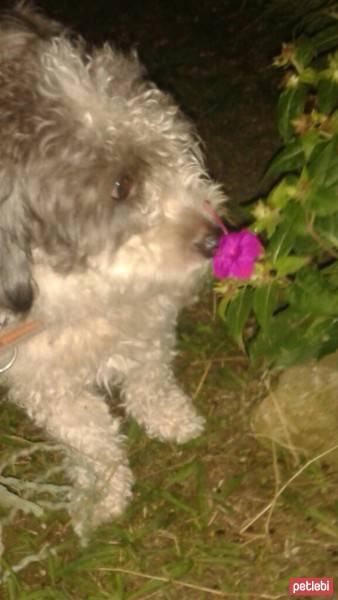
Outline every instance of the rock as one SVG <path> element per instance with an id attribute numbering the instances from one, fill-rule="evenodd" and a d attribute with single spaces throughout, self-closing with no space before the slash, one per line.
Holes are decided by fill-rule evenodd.
<path id="1" fill-rule="evenodd" d="M 252 422 L 252 427 L 256 438 L 264 443 L 272 440 L 284 447 L 288 448 L 295 456 L 304 456 L 310 458 L 338 444 L 338 353 L 329 355 L 320 361 L 312 361 L 304 365 L 291 368 L 281 374 L 275 388 L 264 399 L 255 411 Z M 325 461 L 338 464 L 338 449 L 325 456 Z"/>

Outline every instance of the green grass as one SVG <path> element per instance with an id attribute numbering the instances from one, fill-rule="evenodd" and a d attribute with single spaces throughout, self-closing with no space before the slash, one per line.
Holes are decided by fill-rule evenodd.
<path id="1" fill-rule="evenodd" d="M 202 599 L 238 597 L 249 600 L 261 596 L 285 598 L 288 578 L 292 576 L 334 576 L 338 567 L 338 489 L 334 474 L 325 465 L 313 464 L 281 496 L 271 517 L 269 534 L 265 531 L 266 515 L 241 536 L 239 529 L 269 503 L 274 494 L 276 474 L 271 452 L 259 446 L 250 433 L 250 412 L 261 395 L 260 379 L 250 369 L 245 358 L 226 339 L 222 324 L 212 317 L 210 297 L 202 303 L 186 311 L 180 322 L 180 352 L 176 367 L 178 377 L 192 395 L 199 389 L 197 404 L 207 419 L 207 430 L 200 438 L 182 446 L 171 445 L 149 440 L 134 422 L 124 422 L 129 457 L 136 479 L 133 500 L 122 519 L 96 530 L 86 548 L 80 546 L 65 511 L 47 511 L 42 520 L 18 512 L 13 521 L 3 529 L 4 550 L 2 564 L 6 576 L 1 597 L 11 600 L 89 600 Z M 23 440 L 41 441 L 41 436 L 16 409 L 4 403 L 2 410 L 4 426 L 1 444 L 5 458 L 30 443 Z M 6 470 L 5 475 L 32 479 L 40 477 L 60 460 L 57 452 L 38 451 L 31 460 L 23 458 Z M 277 457 L 278 475 L 282 484 L 296 469 L 289 455 L 282 451 Z M 16 564 L 43 551 L 41 559 L 27 564 L 19 573 L 13 570 Z M 54 483 L 63 483 L 59 473 Z"/>

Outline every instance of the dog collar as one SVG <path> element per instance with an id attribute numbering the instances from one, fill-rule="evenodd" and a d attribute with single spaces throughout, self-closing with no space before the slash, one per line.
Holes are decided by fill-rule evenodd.
<path id="1" fill-rule="evenodd" d="M 10 357 L 5 364 L 0 364 L 0 374 L 7 372 L 12 367 L 16 360 L 18 353 L 18 346 L 32 336 L 38 333 L 43 329 L 43 323 L 39 320 L 35 320 L 8 327 L 0 334 L 0 355 L 3 353 L 7 354 L 11 349 L 12 352 Z"/>
<path id="2" fill-rule="evenodd" d="M 13 365 L 16 360 L 18 352 L 18 348 L 16 347 L 15 347 L 10 358 L 7 363 L 3 365 L 1 363 L 0 366 L 0 374 L 3 374 L 9 370 Z"/>

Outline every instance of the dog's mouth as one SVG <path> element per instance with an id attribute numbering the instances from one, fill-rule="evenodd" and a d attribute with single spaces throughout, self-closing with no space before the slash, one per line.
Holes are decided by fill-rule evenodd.
<path id="1" fill-rule="evenodd" d="M 215 210 L 209 200 L 205 200 L 203 203 L 204 212 L 213 219 L 211 224 L 209 220 L 204 222 L 203 233 L 200 237 L 194 244 L 197 249 L 202 256 L 210 260 L 215 254 L 218 248 L 221 236 L 227 233 L 227 230 L 220 217 Z"/>

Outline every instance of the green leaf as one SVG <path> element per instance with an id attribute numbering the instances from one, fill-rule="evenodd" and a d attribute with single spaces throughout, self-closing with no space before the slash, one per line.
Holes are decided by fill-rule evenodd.
<path id="1" fill-rule="evenodd" d="M 277 259 L 288 255 L 293 247 L 296 235 L 301 231 L 304 220 L 304 213 L 300 205 L 299 205 L 294 202 L 290 202 L 288 206 L 284 221 L 279 225 L 275 233 L 272 237 L 268 249 L 272 257 L 273 263 L 275 263 Z"/>
<path id="2" fill-rule="evenodd" d="M 303 167 L 305 158 L 304 150 L 300 139 L 298 139 L 287 144 L 283 149 L 278 152 L 272 160 L 265 174 L 265 178 L 289 172 L 298 172 Z"/>
<path id="3" fill-rule="evenodd" d="M 316 53 L 316 50 L 313 43 L 309 38 L 304 37 L 298 39 L 296 47 L 294 60 L 292 61 L 295 66 L 301 67 L 301 69 L 304 69 L 310 64 Z"/>
<path id="4" fill-rule="evenodd" d="M 323 53 L 321 52 L 327 51 L 333 48 L 338 45 L 338 25 L 334 24 L 321 31 L 312 37 L 312 42 L 318 53 Z"/>
<path id="5" fill-rule="evenodd" d="M 287 275 L 292 274 L 296 272 L 309 262 L 309 257 L 299 256 L 292 255 L 292 256 L 281 257 L 274 262 L 273 267 L 277 272 L 277 277 L 284 277 Z"/>
<path id="6" fill-rule="evenodd" d="M 303 84 L 295 84 L 297 85 L 287 87 L 280 96 L 278 104 L 278 127 L 281 135 L 285 142 L 288 142 L 293 137 L 295 133 L 292 121 L 298 117 L 303 113 L 307 91 L 307 86 Z"/>
<path id="7" fill-rule="evenodd" d="M 280 209 L 285 207 L 289 201 L 291 199 L 295 197 L 297 193 L 297 189 L 298 177 L 294 175 L 289 175 L 286 177 L 276 185 L 270 193 L 267 200 L 270 205 Z"/>
<path id="8" fill-rule="evenodd" d="M 176 494 L 174 494 L 166 490 L 159 490 L 157 494 L 180 511 L 185 512 L 190 515 L 197 516 L 197 511 L 191 507 L 189 503 L 188 503 Z"/>
<path id="9" fill-rule="evenodd" d="M 83 552 L 75 557 L 74 559 L 68 561 L 64 564 L 60 565 L 56 570 L 56 577 L 66 577 L 73 573 L 84 571 L 95 568 L 96 568 L 99 563 L 102 567 L 111 565 L 117 558 L 119 550 L 118 544 L 115 548 L 111 547 L 98 547 L 87 553 Z"/>
<path id="10" fill-rule="evenodd" d="M 192 476 L 196 479 L 200 479 L 203 475 L 203 466 L 201 462 L 196 458 L 185 464 L 181 467 L 175 470 L 175 472 L 168 476 L 166 480 L 166 485 L 171 486 L 175 484 L 180 483 L 184 481 Z"/>
<path id="11" fill-rule="evenodd" d="M 338 214 L 337 212 L 329 216 L 323 217 L 318 217 L 315 222 L 315 229 L 317 233 L 322 238 L 328 249 L 331 247 L 338 248 Z"/>
<path id="12" fill-rule="evenodd" d="M 338 319 L 331 319 L 326 322 L 324 328 L 323 323 L 320 323 L 321 329 L 321 343 L 318 348 L 317 358 L 321 358 L 326 355 L 336 352 L 338 348 Z"/>
<path id="13" fill-rule="evenodd" d="M 238 345 L 244 350 L 243 335 L 243 330 L 249 315 L 252 308 L 253 294 L 253 289 L 246 287 L 239 290 L 235 297 L 230 301 L 226 317 L 227 319 L 227 325 L 231 335 Z"/>
<path id="14" fill-rule="evenodd" d="M 322 143 L 318 130 L 312 128 L 307 131 L 302 135 L 300 139 L 305 156 L 306 160 L 310 158 L 314 150 L 318 145 Z"/>
<path id="15" fill-rule="evenodd" d="M 308 84 L 314 86 L 317 84 L 318 79 L 318 75 L 317 71 L 310 67 L 308 67 L 300 72 L 299 76 L 299 80 L 303 83 Z"/>
<path id="16" fill-rule="evenodd" d="M 309 235 L 300 235 L 295 238 L 293 246 L 293 251 L 296 256 L 311 256 L 312 259 L 314 259 L 318 256 L 322 256 L 322 249 L 318 246 L 318 242 L 316 241 Z"/>
<path id="17" fill-rule="evenodd" d="M 317 358 L 327 351 L 328 347 L 333 348 L 338 346 L 338 325 L 336 319 L 321 317 L 314 318 L 303 314 L 293 307 L 288 307 L 273 317 L 273 325 L 266 336 L 262 329 L 248 347 L 251 360 L 255 361 L 265 359 L 268 364 L 284 368 L 305 362 L 313 358 Z"/>
<path id="18" fill-rule="evenodd" d="M 338 187 L 334 186 L 327 188 L 323 186 L 319 186 L 311 189 L 307 195 L 305 200 L 307 209 L 315 213 L 319 216 L 325 216 L 333 214 L 338 211 Z"/>
<path id="19" fill-rule="evenodd" d="M 314 316 L 338 316 L 338 295 L 336 290 L 332 290 L 326 278 L 317 269 L 310 267 L 306 267 L 297 273 L 294 284 L 287 289 L 287 297 L 289 301 L 300 313 L 307 314 Z"/>
<path id="20" fill-rule="evenodd" d="M 169 582 L 160 578 L 156 578 L 156 576 L 146 583 L 138 587 L 136 591 L 128 594 L 128 600 L 132 600 L 141 599 L 148 596 L 153 594 L 153 592 L 166 586 Z"/>
<path id="21" fill-rule="evenodd" d="M 244 474 L 239 474 L 229 478 L 222 484 L 221 488 L 216 490 L 212 495 L 215 500 L 219 502 L 223 501 L 230 496 L 233 492 L 237 490 L 243 480 L 245 476 Z"/>
<path id="22" fill-rule="evenodd" d="M 329 187 L 338 184 L 338 137 L 334 135 L 334 138 L 327 143 L 319 145 L 311 156 L 308 167 L 308 173 L 310 178 L 312 178 L 317 186 L 322 186 Z"/>
<path id="23" fill-rule="evenodd" d="M 337 109 L 331 114 L 330 119 L 330 126 L 335 135 L 337 135 L 338 133 L 338 111 Z"/>
<path id="24" fill-rule="evenodd" d="M 322 270 L 323 275 L 325 276 L 331 288 L 333 287 L 338 288 L 338 260 L 336 260 L 324 268 Z"/>
<path id="25" fill-rule="evenodd" d="M 225 313 L 226 313 L 227 308 L 230 301 L 230 296 L 226 295 L 228 296 L 224 296 L 219 303 L 218 308 L 218 313 L 221 319 L 224 320 L 226 319 Z"/>
<path id="26" fill-rule="evenodd" d="M 171 564 L 168 568 L 168 572 L 171 578 L 174 579 L 179 579 L 181 578 L 189 572 L 192 568 L 194 564 L 192 560 L 184 558 L 181 559 L 181 560 Z"/>
<path id="27" fill-rule="evenodd" d="M 256 220 L 252 225 L 254 232 L 258 234 L 266 230 L 269 239 L 274 233 L 278 224 L 280 223 L 282 217 L 278 208 L 273 207 L 269 206 L 265 201 L 259 200 L 255 204 L 252 210 L 252 213 Z"/>
<path id="28" fill-rule="evenodd" d="M 272 282 L 263 286 L 256 288 L 254 292 L 253 303 L 253 309 L 257 318 L 258 323 L 264 331 L 267 331 L 270 325 L 273 313 L 277 306 L 278 298 L 278 292 L 279 286 L 274 282 Z"/>
<path id="29" fill-rule="evenodd" d="M 330 78 L 324 78 L 319 82 L 318 89 L 318 97 L 319 109 L 321 112 L 329 114 L 335 109 L 338 103 L 338 83 L 334 79 Z"/>
<path id="30" fill-rule="evenodd" d="M 283 257 L 288 255 L 291 250 L 293 246 L 294 238 L 293 227 L 293 223 L 289 221 L 284 221 L 278 228 L 275 234 L 272 236 L 269 250 L 271 251 L 273 264 L 275 263 L 279 257 Z"/>

